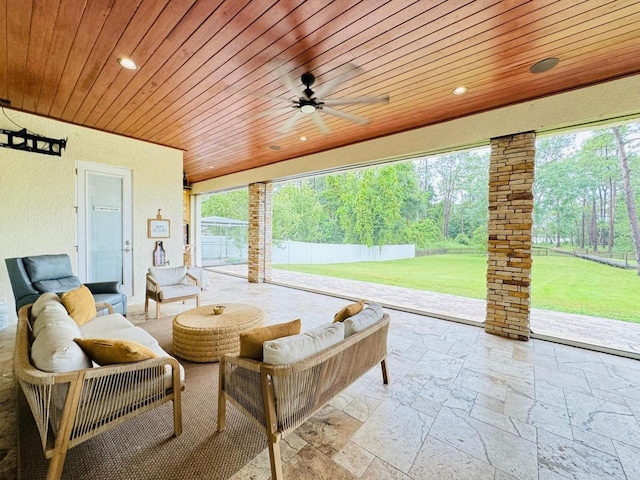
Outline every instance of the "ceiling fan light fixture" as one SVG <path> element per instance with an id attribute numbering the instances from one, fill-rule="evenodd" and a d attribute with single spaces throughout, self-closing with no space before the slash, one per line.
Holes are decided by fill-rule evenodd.
<path id="1" fill-rule="evenodd" d="M 137 64 L 131 59 L 126 57 L 122 57 L 117 59 L 118 63 L 124 68 L 131 70 L 137 70 L 138 68 Z"/>
<path id="2" fill-rule="evenodd" d="M 299 140 L 302 141 L 307 141 L 308 139 L 308 137 L 304 136 L 299 137 Z"/>
<path id="3" fill-rule="evenodd" d="M 468 92 L 468 88 L 464 86 L 460 86 L 456 88 L 452 91 L 453 96 L 454 95 L 462 95 Z"/>
<path id="4" fill-rule="evenodd" d="M 311 114 L 315 112 L 316 111 L 316 107 L 313 105 L 309 104 L 305 104 L 300 107 L 300 111 L 306 114 Z"/>

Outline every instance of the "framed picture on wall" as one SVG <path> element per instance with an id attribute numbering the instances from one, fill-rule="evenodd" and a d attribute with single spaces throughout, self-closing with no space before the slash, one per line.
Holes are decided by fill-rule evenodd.
<path id="1" fill-rule="evenodd" d="M 170 238 L 170 220 L 166 219 L 148 219 L 148 238 Z"/>

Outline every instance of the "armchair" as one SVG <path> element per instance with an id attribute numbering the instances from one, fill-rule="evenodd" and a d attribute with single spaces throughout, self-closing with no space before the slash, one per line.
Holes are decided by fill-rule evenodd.
<path id="1" fill-rule="evenodd" d="M 43 292 L 54 292 L 58 294 L 80 287 L 81 283 L 77 276 L 73 275 L 69 256 L 65 254 L 55 254 L 4 259 L 6 264 L 16 304 L 16 312 L 23 306 L 34 302 Z M 114 312 L 126 315 L 127 305 L 127 297 L 120 290 L 120 282 L 114 281 L 112 282 L 101 282 L 85 284 L 92 293 L 96 303 L 107 303 L 113 306 Z"/>
<path id="2" fill-rule="evenodd" d="M 191 298 L 195 298 L 197 307 L 199 304 L 201 290 L 199 280 L 187 271 L 187 266 L 177 266 L 175 267 L 150 267 L 146 276 L 145 313 L 148 313 L 149 299 L 156 301 L 156 318 L 159 318 L 160 310 L 160 303 L 178 301 L 184 301 Z"/>

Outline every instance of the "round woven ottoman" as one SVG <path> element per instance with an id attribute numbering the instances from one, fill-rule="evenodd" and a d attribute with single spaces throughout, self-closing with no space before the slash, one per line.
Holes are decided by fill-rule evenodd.
<path id="1" fill-rule="evenodd" d="M 194 362 L 216 362 L 222 354 L 239 353 L 239 333 L 245 330 L 262 325 L 263 313 L 261 309 L 250 304 L 225 304 L 224 312 L 218 316 L 213 314 L 213 305 L 199 307 L 186 311 L 176 316 L 173 322 L 173 353 L 180 358 Z"/>

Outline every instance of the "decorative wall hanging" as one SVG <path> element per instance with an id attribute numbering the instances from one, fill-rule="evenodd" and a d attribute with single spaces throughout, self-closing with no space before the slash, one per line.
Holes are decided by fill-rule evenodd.
<path id="1" fill-rule="evenodd" d="M 161 213 L 161 209 L 157 209 L 159 210 L 155 219 L 148 219 L 148 238 L 170 238 L 170 219 L 162 219 Z"/>

